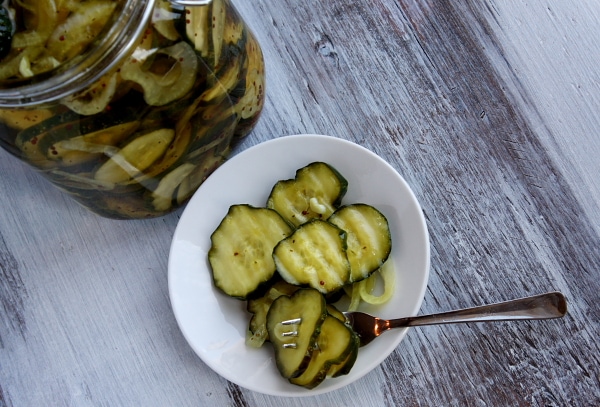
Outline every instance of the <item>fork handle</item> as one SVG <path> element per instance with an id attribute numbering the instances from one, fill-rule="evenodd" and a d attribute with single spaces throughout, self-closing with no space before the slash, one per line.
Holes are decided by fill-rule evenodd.
<path id="1" fill-rule="evenodd" d="M 529 320 L 558 318 L 564 316 L 567 310 L 566 300 L 563 294 L 556 292 L 553 292 L 539 295 L 493 304 L 446 312 L 428 315 L 394 319 L 388 321 L 388 328 L 393 328 L 415 326 L 447 324 L 454 323 L 504 321 L 513 320 Z"/>

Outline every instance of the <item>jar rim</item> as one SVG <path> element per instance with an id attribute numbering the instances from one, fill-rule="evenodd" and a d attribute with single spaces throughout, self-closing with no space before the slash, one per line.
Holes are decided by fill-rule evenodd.
<path id="1" fill-rule="evenodd" d="M 109 23 L 109 27 L 101 41 L 95 47 L 62 65 L 49 73 L 43 80 L 36 78 L 13 87 L 0 89 L 0 108 L 21 108 L 41 105 L 58 101 L 83 89 L 105 75 L 125 58 L 141 36 L 151 18 L 156 0 L 126 0 L 122 7 L 113 13 L 113 18 Z"/>

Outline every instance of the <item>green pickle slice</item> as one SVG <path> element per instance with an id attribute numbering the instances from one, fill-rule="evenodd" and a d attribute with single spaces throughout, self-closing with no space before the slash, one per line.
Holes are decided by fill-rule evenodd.
<path id="1" fill-rule="evenodd" d="M 105 182 L 116 183 L 127 181 L 152 165 L 157 159 L 163 155 L 169 146 L 175 135 L 174 129 L 159 129 L 138 137 L 133 140 L 114 155 L 95 172 L 94 178 L 99 181 Z"/>
<path id="2" fill-rule="evenodd" d="M 98 37 L 106 25 L 115 10 L 117 3 L 113 1 L 109 1 L 93 0 L 94 1 L 81 2 L 79 7 L 74 8 L 68 18 L 54 29 L 47 42 L 46 47 L 49 53 L 59 61 L 69 60 L 78 55 L 91 43 Z M 40 19 L 52 19 L 51 13 L 47 12 L 44 16 L 39 16 Z M 41 3 L 51 4 L 55 2 L 44 1 Z"/>
<path id="3" fill-rule="evenodd" d="M 364 204 L 352 204 L 340 208 L 329 217 L 328 222 L 333 223 L 347 233 L 347 254 L 351 267 L 351 282 L 360 281 L 368 277 L 385 263 L 391 251 L 391 234 L 387 220 L 381 212 L 372 206 Z"/>
<path id="4" fill-rule="evenodd" d="M 319 219 L 314 219 L 297 228 L 293 234 L 279 242 L 273 252 L 273 257 L 279 273 L 289 284 L 302 285 L 307 285 L 325 294 L 334 292 L 340 289 L 350 281 L 350 265 L 346 253 L 346 233 L 335 225 Z"/>
<path id="5" fill-rule="evenodd" d="M 357 336 L 350 328 L 337 318 L 328 315 L 320 327 L 320 331 L 316 339 L 316 345 L 314 349 L 309 363 L 306 369 L 300 376 L 289 379 L 291 383 L 311 389 L 323 382 L 330 374 L 340 375 L 341 370 L 331 370 L 332 366 L 344 364 L 345 371 L 349 371 L 350 366 L 346 367 L 347 362 L 353 360 L 348 358 L 358 350 Z"/>
<path id="6" fill-rule="evenodd" d="M 267 207 L 275 209 L 294 225 L 298 226 L 312 219 L 326 219 L 336 210 L 347 190 L 348 182 L 337 170 L 328 164 L 321 162 L 314 162 L 298 170 L 294 179 L 282 180 L 276 183 L 272 190 L 267 202 Z"/>
<path id="7" fill-rule="evenodd" d="M 277 367 L 282 376 L 289 379 L 300 376 L 306 369 L 310 362 L 317 344 L 316 339 L 320 332 L 321 325 L 327 316 L 326 303 L 322 294 L 313 289 L 300 289 L 291 296 L 280 296 L 272 304 L 267 315 L 267 331 L 274 350 Z"/>
<path id="8" fill-rule="evenodd" d="M 264 295 L 258 298 L 248 300 L 247 305 L 247 311 L 253 315 L 249 322 L 248 333 L 246 340 L 246 345 L 257 348 L 261 347 L 265 342 L 269 340 L 268 332 L 266 326 L 267 314 L 274 300 L 283 295 L 290 296 L 300 288 L 283 281 L 276 281 L 267 291 Z"/>
<path id="9" fill-rule="evenodd" d="M 248 205 L 232 205 L 226 215 L 211 236 L 211 246 L 208 253 L 208 258 L 215 286 L 229 296 L 241 299 L 257 297 L 276 273 L 276 269 L 272 255 L 273 248 L 279 240 L 289 235 L 292 231 L 291 226 L 276 212 L 267 208 L 258 208 Z"/>
<path id="10" fill-rule="evenodd" d="M 199 67 L 199 62 L 193 49 L 188 43 L 181 41 L 171 46 L 154 51 L 148 59 L 139 59 L 135 56 L 121 67 L 120 74 L 122 78 L 136 83 L 142 87 L 145 101 L 152 106 L 162 106 L 182 97 L 190 91 L 195 83 Z"/>

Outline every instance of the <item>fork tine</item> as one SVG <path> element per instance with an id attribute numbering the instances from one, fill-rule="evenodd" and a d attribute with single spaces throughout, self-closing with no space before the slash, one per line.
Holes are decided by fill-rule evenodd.
<path id="1" fill-rule="evenodd" d="M 301 323 L 302 319 L 303 318 L 297 318 L 295 319 L 294 319 L 283 321 L 280 323 L 283 325 L 297 325 Z"/>
<path id="2" fill-rule="evenodd" d="M 300 325 L 302 321 L 302 318 L 296 318 L 294 319 L 286 320 L 281 322 L 281 325 L 286 326 L 296 325 Z M 299 334 L 297 329 L 294 330 L 280 333 L 282 337 L 297 337 Z M 294 342 L 290 342 L 292 343 L 286 343 L 281 346 L 285 349 L 296 349 L 298 345 Z"/>

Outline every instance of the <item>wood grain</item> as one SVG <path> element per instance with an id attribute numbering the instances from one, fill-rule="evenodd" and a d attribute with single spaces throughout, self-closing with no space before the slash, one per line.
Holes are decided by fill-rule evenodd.
<path id="1" fill-rule="evenodd" d="M 398 348 L 380 367 L 345 389 L 306 399 L 286 399 L 254 393 L 223 380 L 202 363 L 185 342 L 170 311 L 167 281 L 168 248 L 181 211 L 157 220 L 111 221 L 88 213 L 6 153 L 0 153 L 0 407 L 44 405 L 91 405 L 356 406 L 591 406 L 600 404 L 600 310 L 598 304 L 600 257 L 599 112 L 600 106 L 598 24 L 600 6 L 591 0 L 571 4 L 485 1 L 384 0 L 278 1 L 234 2 L 258 37 L 267 61 L 267 103 L 258 127 L 235 151 L 286 134 L 319 133 L 345 138 L 371 149 L 391 164 L 408 181 L 424 209 L 431 240 L 431 275 L 421 313 L 435 312 L 557 290 L 568 297 L 569 313 L 565 319 L 540 322 L 475 324 L 412 329 Z"/>

